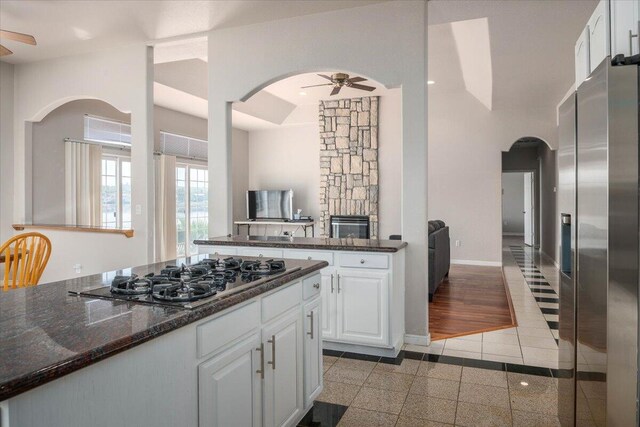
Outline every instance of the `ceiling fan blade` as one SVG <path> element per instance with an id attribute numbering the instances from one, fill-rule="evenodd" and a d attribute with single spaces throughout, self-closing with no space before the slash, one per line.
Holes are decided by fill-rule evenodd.
<path id="1" fill-rule="evenodd" d="M 333 81 L 333 79 L 329 76 L 321 74 L 317 74 L 317 75 L 326 79 L 330 81 Z"/>
<path id="2" fill-rule="evenodd" d="M 353 84 L 348 87 L 350 87 L 356 89 L 358 89 L 368 91 L 372 91 L 376 89 L 375 87 L 363 85 L 357 84 Z"/>
<path id="3" fill-rule="evenodd" d="M 3 56 L 9 55 L 13 53 L 12 51 L 1 45 L 0 46 L 0 57 Z"/>
<path id="4" fill-rule="evenodd" d="M 349 79 L 349 80 L 351 83 L 355 83 L 365 81 L 367 81 L 367 79 L 362 77 L 354 77 Z"/>
<path id="5" fill-rule="evenodd" d="M 322 84 L 306 86 L 301 87 L 301 89 L 315 87 L 331 85 L 333 85 L 333 83 L 328 83 L 326 84 Z"/>
<path id="6" fill-rule="evenodd" d="M 339 93 L 342 87 L 343 86 L 335 86 L 331 92 L 330 95 L 331 96 L 335 95 Z"/>
<path id="7" fill-rule="evenodd" d="M 37 45 L 35 38 L 31 35 L 25 34 L 9 31 L 4 30 L 0 30 L 0 39 L 4 38 L 7 39 L 16 41 L 32 45 Z"/>

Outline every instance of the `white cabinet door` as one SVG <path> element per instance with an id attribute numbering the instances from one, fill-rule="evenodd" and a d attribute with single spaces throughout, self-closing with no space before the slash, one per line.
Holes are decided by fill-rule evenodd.
<path id="1" fill-rule="evenodd" d="M 298 308 L 284 317 L 271 323 L 263 328 L 263 340 L 265 355 L 264 406 L 264 427 L 270 427 L 290 425 L 303 411 L 303 337 L 301 313 Z M 240 422 L 232 425 L 242 425 Z"/>
<path id="2" fill-rule="evenodd" d="M 609 0 L 601 0 L 588 22 L 589 33 L 590 69 L 592 71 L 609 55 L 610 45 Z"/>
<path id="3" fill-rule="evenodd" d="M 338 330 L 337 339 L 358 343 L 381 344 L 388 345 L 389 315 L 388 311 L 389 303 L 389 281 L 387 272 L 366 271 L 361 269 L 355 270 L 339 269 L 337 273 L 338 313 L 337 320 Z"/>
<path id="4" fill-rule="evenodd" d="M 263 258 L 283 258 L 283 251 L 278 249 L 255 247 L 257 248 L 242 248 L 238 249 L 237 254 L 240 256 L 247 256 Z"/>
<path id="5" fill-rule="evenodd" d="M 640 37 L 638 37 L 640 29 L 640 2 L 637 0 L 615 0 L 611 2 L 611 56 L 613 57 L 618 54 L 622 54 L 626 57 L 640 53 Z"/>
<path id="6" fill-rule="evenodd" d="M 233 425 L 252 426 L 256 427 L 261 426 L 262 414 L 262 382 L 260 374 L 260 354 L 259 350 L 261 342 L 260 336 L 256 333 L 227 350 L 200 365 L 198 369 L 199 404 L 199 427 L 223 427 Z"/>
<path id="7" fill-rule="evenodd" d="M 589 48 L 589 29 L 588 25 L 583 31 L 575 46 L 575 79 L 576 77 L 575 85 L 577 89 L 580 85 L 589 75 L 591 71 L 590 67 Z"/>
<path id="8" fill-rule="evenodd" d="M 328 339 L 335 339 L 337 336 L 337 327 L 336 323 L 337 317 L 337 304 L 336 277 L 336 270 L 331 268 L 324 268 L 321 273 L 321 290 L 322 306 L 321 321 L 322 337 Z"/>
<path id="9" fill-rule="evenodd" d="M 311 405 L 322 389 L 323 379 L 322 350 L 321 321 L 321 298 L 317 298 L 305 306 L 304 313 L 304 330 L 305 334 L 304 345 L 304 397 L 305 395 L 304 404 L 305 408 Z"/>

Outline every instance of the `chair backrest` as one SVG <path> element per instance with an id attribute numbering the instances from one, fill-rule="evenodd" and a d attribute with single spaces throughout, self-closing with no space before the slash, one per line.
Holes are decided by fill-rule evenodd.
<path id="1" fill-rule="evenodd" d="M 0 257 L 4 257 L 3 291 L 14 288 L 37 285 L 40 278 L 48 262 L 51 251 L 51 241 L 45 236 L 36 232 L 30 232 L 14 236 L 10 239 L 0 246 Z"/>

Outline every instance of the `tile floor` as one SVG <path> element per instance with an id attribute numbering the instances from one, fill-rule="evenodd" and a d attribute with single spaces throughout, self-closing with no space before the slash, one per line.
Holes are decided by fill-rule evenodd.
<path id="1" fill-rule="evenodd" d="M 350 359 L 354 355 L 334 356 L 324 356 L 324 390 L 315 402 L 318 408 L 313 421 L 302 425 L 375 426 L 546 426 L 558 426 L 557 378 L 551 376 L 552 370 L 500 363 L 496 363 L 404 351 L 397 361 L 371 358 L 367 360 Z"/>
<path id="2" fill-rule="evenodd" d="M 410 345 L 405 346 L 405 350 L 441 355 L 544 367 L 554 369 L 559 368 L 558 331 L 559 301 L 558 296 L 558 269 L 547 257 L 513 239 L 505 239 L 503 246 L 503 267 L 504 275 L 511 297 L 517 321 L 518 327 L 436 341 L 427 347 Z"/>

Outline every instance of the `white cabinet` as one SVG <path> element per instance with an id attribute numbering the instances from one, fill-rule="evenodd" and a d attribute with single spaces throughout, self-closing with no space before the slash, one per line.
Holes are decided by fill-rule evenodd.
<path id="1" fill-rule="evenodd" d="M 336 276 L 336 270 L 332 268 L 326 268 L 322 270 L 321 281 L 321 297 L 323 302 L 322 306 L 321 321 L 322 338 L 337 338 L 337 294 L 335 286 Z"/>
<path id="2" fill-rule="evenodd" d="M 262 382 L 260 374 L 260 346 L 261 342 L 259 334 L 253 334 L 225 351 L 200 365 L 198 369 L 199 409 L 199 427 L 212 427 L 233 425 L 252 426 L 260 426 L 262 418 L 261 404 L 262 400 Z"/>
<path id="3" fill-rule="evenodd" d="M 337 329 L 337 339 L 366 344 L 388 344 L 389 323 L 388 319 L 389 313 L 389 274 L 385 272 L 340 269 L 337 274 Z"/>
<path id="4" fill-rule="evenodd" d="M 283 318 L 275 321 L 264 327 L 262 333 L 264 348 L 265 367 L 264 386 L 264 427 L 270 427 L 290 425 L 301 417 L 303 409 L 303 346 L 301 314 L 299 310 L 294 310 Z M 228 425 L 244 425 L 235 421 Z"/>
<path id="5" fill-rule="evenodd" d="M 283 251 L 278 249 L 266 248 L 257 247 L 255 248 L 241 248 L 237 250 L 237 255 L 242 256 L 247 256 L 265 258 L 282 258 L 283 254 Z"/>
<path id="6" fill-rule="evenodd" d="M 304 329 L 305 333 L 304 344 L 304 394 L 305 398 L 304 403 L 305 407 L 310 406 L 322 390 L 323 380 L 322 353 L 321 317 L 321 299 L 317 298 L 305 306 L 304 313 Z"/>
<path id="7" fill-rule="evenodd" d="M 611 56 L 613 57 L 618 54 L 622 54 L 626 57 L 640 53 L 640 37 L 638 37 L 640 29 L 640 2 L 637 0 L 615 0 L 610 2 L 611 28 Z"/>
<path id="8" fill-rule="evenodd" d="M 589 47 L 589 28 L 585 27 L 580 37 L 576 43 L 575 50 L 575 67 L 576 89 L 589 75 L 591 70 L 590 66 Z"/>
<path id="9" fill-rule="evenodd" d="M 587 24 L 589 35 L 589 51 L 590 71 L 592 71 L 610 54 L 610 29 L 609 6 L 608 0 L 601 0 L 594 11 Z"/>

